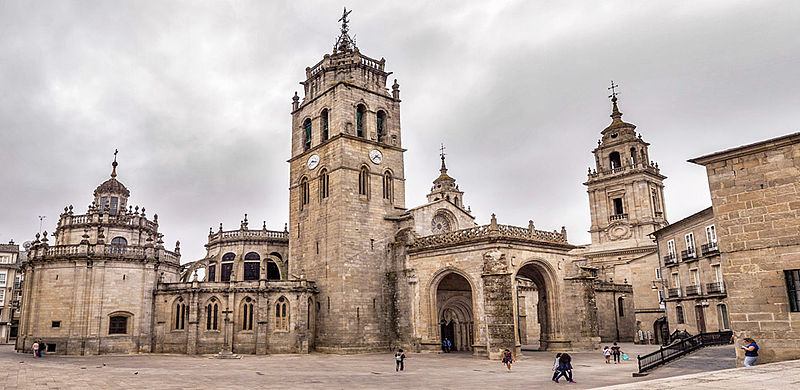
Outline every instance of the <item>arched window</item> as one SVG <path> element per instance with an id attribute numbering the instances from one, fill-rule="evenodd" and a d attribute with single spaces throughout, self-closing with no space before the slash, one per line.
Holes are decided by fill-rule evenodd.
<path id="1" fill-rule="evenodd" d="M 359 185 L 358 189 L 359 191 L 359 195 L 368 196 L 369 190 L 369 169 L 365 166 L 360 169 L 359 176 Z"/>
<path id="2" fill-rule="evenodd" d="M 377 131 L 377 142 L 384 142 L 385 132 L 384 128 L 386 120 L 386 113 L 382 110 L 377 113 L 376 127 Z"/>
<path id="3" fill-rule="evenodd" d="M 610 166 L 612 170 L 616 169 L 621 168 L 622 164 L 621 165 L 621 160 L 619 152 L 613 151 L 609 156 Z"/>
<path id="4" fill-rule="evenodd" d="M 121 313 L 119 314 L 112 314 L 109 318 L 109 324 L 108 333 L 109 335 L 118 334 L 128 334 L 128 326 L 130 315 Z"/>
<path id="5" fill-rule="evenodd" d="M 685 322 L 684 314 L 682 306 L 681 307 L 680 305 L 676 307 L 676 315 L 677 323 L 680 324 L 684 324 Z"/>
<path id="6" fill-rule="evenodd" d="M 311 145 L 312 135 L 312 128 L 311 119 L 307 119 L 303 122 L 304 138 L 304 149 L 306 150 L 310 149 Z"/>
<path id="7" fill-rule="evenodd" d="M 635 167 L 637 166 L 638 158 L 637 154 L 636 149 L 632 147 L 630 150 L 631 160 L 632 166 Z"/>
<path id="8" fill-rule="evenodd" d="M 321 169 L 319 177 L 319 189 L 320 199 L 324 199 L 328 197 L 329 193 L 329 175 L 327 169 Z"/>
<path id="9" fill-rule="evenodd" d="M 222 261 L 234 261 L 235 257 L 235 254 L 231 252 L 228 252 L 222 256 Z"/>
<path id="10" fill-rule="evenodd" d="M 124 254 L 126 250 L 127 242 L 127 240 L 123 237 L 116 237 L 111 240 L 111 253 L 118 254 Z"/>
<path id="11" fill-rule="evenodd" d="M 179 297 L 176 301 L 173 309 L 174 313 L 174 319 L 173 330 L 185 330 L 185 319 L 187 314 L 186 309 L 186 305 L 183 298 Z"/>
<path id="12" fill-rule="evenodd" d="M 242 330 L 253 330 L 253 325 L 254 313 L 253 311 L 254 307 L 252 298 L 248 297 L 243 300 L 241 314 L 242 312 Z"/>
<path id="13" fill-rule="evenodd" d="M 619 317 L 623 317 L 624 315 L 624 300 L 621 296 L 620 298 L 619 296 L 617 304 Z"/>
<path id="14" fill-rule="evenodd" d="M 311 298 L 308 298 L 307 311 L 307 329 L 311 329 L 311 325 L 313 318 L 313 302 Z"/>
<path id="15" fill-rule="evenodd" d="M 324 141 L 328 140 L 329 136 L 329 113 L 328 109 L 323 109 L 321 116 L 322 128 L 322 141 Z"/>
<path id="16" fill-rule="evenodd" d="M 244 281 L 253 280 L 259 280 L 260 274 L 260 257 L 258 253 L 254 252 L 250 252 L 245 255 L 244 272 Z"/>
<path id="17" fill-rule="evenodd" d="M 304 176 L 300 181 L 300 187 L 299 185 L 300 193 L 300 209 L 302 210 L 309 202 L 309 188 L 308 179 Z"/>
<path id="18" fill-rule="evenodd" d="M 227 282 L 231 280 L 231 278 L 233 267 L 233 262 L 235 258 L 235 254 L 231 252 L 227 252 L 222 258 L 223 263 L 221 264 L 220 275 L 220 281 Z"/>
<path id="19" fill-rule="evenodd" d="M 393 186 L 392 173 L 388 170 L 384 172 L 383 179 L 383 198 L 392 201 L 393 197 Z"/>
<path id="20" fill-rule="evenodd" d="M 210 302 L 207 304 L 206 311 L 206 330 L 218 330 L 218 315 L 219 307 L 217 302 L 215 298 L 212 298 Z"/>
<path id="21" fill-rule="evenodd" d="M 360 103 L 357 107 L 356 119 L 357 137 L 365 137 L 364 121 L 364 117 L 366 112 L 366 107 Z"/>
<path id="22" fill-rule="evenodd" d="M 269 255 L 272 256 L 276 258 L 280 261 L 282 261 L 282 256 L 277 252 L 273 252 Z"/>
<path id="23" fill-rule="evenodd" d="M 276 304 L 276 309 L 275 313 L 276 317 L 275 328 L 278 330 L 288 330 L 288 312 L 289 314 L 288 305 L 288 300 L 281 296 Z"/>
<path id="24" fill-rule="evenodd" d="M 279 268 L 275 262 L 271 261 L 267 261 L 267 279 L 270 280 L 280 280 L 280 273 Z"/>

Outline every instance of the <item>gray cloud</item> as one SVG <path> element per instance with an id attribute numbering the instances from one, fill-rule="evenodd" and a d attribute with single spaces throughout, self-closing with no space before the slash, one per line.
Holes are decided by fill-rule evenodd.
<path id="1" fill-rule="evenodd" d="M 710 204 L 704 170 L 684 160 L 713 151 L 798 130 L 800 47 L 797 2 L 556 2 L 502 1 L 468 3 L 452 1 L 350 2 L 352 30 L 364 54 L 385 60 L 402 86 L 402 122 L 406 152 L 407 207 L 421 204 L 437 172 L 439 142 L 448 147 L 448 165 L 481 224 L 495 211 L 501 223 L 525 224 L 532 218 L 539 228 L 554 229 L 566 224 L 573 243 L 588 243 L 588 203 L 582 182 L 600 131 L 610 122 L 606 86 L 612 78 L 622 83 L 621 110 L 651 144 L 651 154 L 667 176 L 666 206 L 669 219 L 674 221 Z M 271 229 L 281 229 L 288 216 L 289 101 L 307 67 L 318 61 L 333 45 L 341 5 L 324 2 L 97 2 L 0 2 L 0 130 L 0 178 L 5 185 L 0 194 L 0 240 L 28 240 L 38 229 L 38 215 L 47 215 L 46 229 L 52 230 L 60 210 L 69 203 L 81 210 L 91 201 L 91 191 L 108 176 L 112 150 L 120 148 L 119 179 L 132 190 L 132 201 L 157 214 L 168 242 L 181 239 L 185 261 L 201 257 L 208 228 L 221 222 L 233 228 L 247 211 L 253 224 L 266 218 Z"/>

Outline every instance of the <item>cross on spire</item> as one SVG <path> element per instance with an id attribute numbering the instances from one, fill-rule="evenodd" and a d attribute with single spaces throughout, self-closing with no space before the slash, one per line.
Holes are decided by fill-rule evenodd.
<path id="1" fill-rule="evenodd" d="M 114 155 L 114 159 L 112 163 L 112 170 L 111 177 L 114 178 L 117 176 L 116 171 L 116 167 L 118 166 L 117 159 L 118 149 L 115 149 Z"/>
<path id="2" fill-rule="evenodd" d="M 341 27 L 340 36 L 338 37 L 334 47 L 334 54 L 338 51 L 346 51 L 350 50 L 355 47 L 355 41 L 349 35 L 348 17 L 352 10 L 348 11 L 345 6 L 341 18 L 337 21 L 342 22 Z"/>
<path id="3" fill-rule="evenodd" d="M 614 122 L 621 122 L 622 113 L 619 110 L 617 104 L 617 95 L 621 94 L 615 90 L 620 86 L 614 83 L 611 79 L 611 86 L 607 89 L 611 91 L 611 94 L 609 97 L 611 99 L 613 107 L 612 108 L 612 112 L 611 116 Z"/>
<path id="4" fill-rule="evenodd" d="M 443 160 L 444 160 L 446 154 L 445 153 L 445 148 L 442 142 L 440 149 L 440 155 Z"/>
<path id="5" fill-rule="evenodd" d="M 620 87 L 619 86 L 619 85 L 614 83 L 612 79 L 611 82 L 611 86 L 607 89 L 611 91 L 611 95 L 608 97 L 612 99 L 612 101 L 616 101 L 616 96 L 620 93 L 616 92 L 616 88 Z"/>

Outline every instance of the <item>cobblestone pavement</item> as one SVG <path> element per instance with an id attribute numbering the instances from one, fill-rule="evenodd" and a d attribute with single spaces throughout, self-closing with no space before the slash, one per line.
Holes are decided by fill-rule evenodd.
<path id="1" fill-rule="evenodd" d="M 633 358 L 618 365 L 604 363 L 600 351 L 572 353 L 576 384 L 553 384 L 550 379 L 554 354 L 549 352 L 524 352 L 509 374 L 500 362 L 487 360 L 460 353 L 446 354 L 408 354 L 405 372 L 395 373 L 392 354 L 333 355 L 329 354 L 245 356 L 241 359 L 214 359 L 207 356 L 161 355 L 108 355 L 88 357 L 48 356 L 37 360 L 28 354 L 16 354 L 8 344 L 0 347 L 0 389 L 46 388 L 50 389 L 137 388 L 182 389 L 208 388 L 223 389 L 300 387 L 305 388 L 346 389 L 413 389 L 426 388 L 449 389 L 480 389 L 499 386 L 510 387 L 567 386 L 577 389 L 644 381 L 662 376 L 701 372 L 718 368 L 719 354 L 732 353 L 731 347 L 709 348 L 703 357 L 681 359 L 681 368 L 663 368 L 646 377 L 636 379 L 630 374 L 636 370 L 636 355 L 653 351 L 655 347 L 623 344 L 623 350 Z"/>

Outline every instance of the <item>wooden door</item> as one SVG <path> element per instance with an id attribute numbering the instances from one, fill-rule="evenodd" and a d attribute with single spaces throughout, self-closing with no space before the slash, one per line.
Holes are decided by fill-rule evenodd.
<path id="1" fill-rule="evenodd" d="M 704 307 L 702 306 L 695 306 L 696 312 L 696 316 L 698 332 L 701 333 L 706 333 L 706 327 L 704 313 Z"/>

